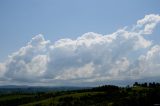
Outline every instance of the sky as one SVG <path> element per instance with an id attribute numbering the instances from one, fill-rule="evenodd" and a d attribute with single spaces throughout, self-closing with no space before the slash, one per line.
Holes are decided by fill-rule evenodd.
<path id="1" fill-rule="evenodd" d="M 20 84 L 43 85 L 52 85 L 56 86 L 63 85 L 75 85 L 77 86 L 86 85 L 86 86 L 103 84 L 107 83 L 122 84 L 128 81 L 144 81 L 151 80 L 160 81 L 159 77 L 160 75 L 160 24 L 159 26 L 160 18 L 160 0 L 132 0 L 134 1 L 126 0 L 76 0 L 13 0 L 15 1 L 7 0 L 0 0 L 0 76 L 0 85 L 9 84 Z"/>

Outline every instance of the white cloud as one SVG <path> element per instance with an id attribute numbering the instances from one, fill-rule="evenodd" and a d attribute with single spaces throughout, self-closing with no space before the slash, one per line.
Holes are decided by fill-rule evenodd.
<path id="1" fill-rule="evenodd" d="M 0 70 L 1 72 L 0 77 L 5 77 L 7 81 L 38 83 L 48 82 L 49 83 L 60 82 L 58 83 L 63 85 L 64 81 L 69 83 L 76 82 L 82 83 L 83 82 L 92 82 L 110 80 L 110 81 L 118 79 L 122 80 L 126 78 L 135 79 L 133 78 L 149 77 L 151 72 L 153 76 L 160 75 L 159 71 L 152 71 L 160 69 L 160 55 L 159 57 L 160 49 L 159 45 L 154 46 L 150 40 L 145 39 L 144 34 L 151 34 L 156 24 L 160 22 L 159 15 L 150 14 L 152 15 L 147 15 L 142 19 L 137 21 L 137 25 L 133 26 L 132 31 L 125 29 L 121 29 L 109 35 L 103 35 L 91 32 L 85 34 L 81 36 L 76 39 L 61 39 L 52 44 L 50 41 L 44 39 L 43 35 L 38 35 L 31 39 L 31 41 L 25 46 L 21 48 L 16 52 L 11 54 L 7 60 L 4 63 L 0 64 Z M 146 51 L 150 49 L 146 54 L 142 54 L 141 50 L 142 51 Z"/>
<path id="2" fill-rule="evenodd" d="M 145 55 L 141 55 L 139 59 L 139 68 L 140 66 L 139 71 L 140 69 L 143 74 L 141 75 L 148 76 L 159 76 L 160 74 L 160 45 L 156 45 L 152 47 Z"/>
<path id="3" fill-rule="evenodd" d="M 59 79 L 63 80 L 74 79 L 84 78 L 88 78 L 92 76 L 94 71 L 95 71 L 94 68 L 93 63 L 88 63 L 90 64 L 87 64 L 79 68 L 72 68 L 65 70 L 62 74 L 58 75 L 57 74 L 57 78 L 56 76 L 55 79 Z"/>
<path id="4" fill-rule="evenodd" d="M 0 63 L 0 77 L 4 77 L 3 76 L 5 72 L 5 64 L 4 63 Z"/>
<path id="5" fill-rule="evenodd" d="M 8 60 L 6 62 L 5 76 L 10 79 L 14 80 L 27 81 L 38 80 L 37 77 L 40 77 L 45 70 L 46 70 L 47 66 L 48 59 L 47 55 L 48 49 L 47 51 L 47 46 L 49 43 L 49 41 L 45 41 L 42 35 L 38 35 L 33 38 L 32 39 L 25 47 L 23 47 L 18 51 L 9 56 Z"/>
<path id="6" fill-rule="evenodd" d="M 127 70 L 128 72 L 129 66 L 130 64 L 128 59 L 125 57 L 121 58 L 121 59 L 116 61 L 110 71 L 110 74 L 116 77 L 119 76 L 120 76 L 121 73 L 126 73 Z"/>
<path id="7" fill-rule="evenodd" d="M 144 34 L 151 34 L 156 25 L 160 22 L 160 16 L 159 15 L 151 14 L 150 15 L 146 15 L 143 19 L 137 21 L 137 25 L 133 28 L 139 31 L 139 33 Z"/>

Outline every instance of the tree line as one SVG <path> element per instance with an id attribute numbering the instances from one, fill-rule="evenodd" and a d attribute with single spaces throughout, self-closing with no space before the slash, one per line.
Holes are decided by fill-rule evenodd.
<path id="1" fill-rule="evenodd" d="M 140 87 L 148 87 L 153 88 L 160 87 L 160 83 L 153 82 L 147 83 L 148 82 L 141 83 L 135 82 L 133 85 L 133 87 L 139 86 Z"/>

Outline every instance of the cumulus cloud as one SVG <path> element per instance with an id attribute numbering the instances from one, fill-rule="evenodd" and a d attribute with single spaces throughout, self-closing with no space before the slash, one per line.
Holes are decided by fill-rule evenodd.
<path id="1" fill-rule="evenodd" d="M 133 26 L 132 30 L 124 29 L 120 29 L 113 33 L 108 35 L 103 35 L 92 32 L 86 33 L 79 37 L 75 39 L 61 39 L 55 42 L 51 42 L 44 39 L 43 35 L 38 35 L 31 39 L 27 44 L 27 45 L 21 48 L 16 52 L 11 54 L 5 62 L 0 64 L 0 77 L 8 81 L 36 83 L 54 83 L 58 82 L 60 86 L 66 83 L 77 83 L 103 81 L 109 80 L 110 81 L 115 80 L 119 80 L 139 78 L 149 77 L 150 75 L 155 76 L 160 75 L 159 69 L 160 69 L 160 45 L 153 45 L 152 41 L 145 39 L 144 34 L 151 34 L 154 28 L 160 21 L 160 15 L 150 14 L 152 15 L 147 15 L 142 19 L 137 21 L 137 24 Z M 147 53 L 142 52 L 147 50 Z"/>
<path id="2" fill-rule="evenodd" d="M 5 72 L 5 64 L 1 63 L 0 64 L 0 77 L 4 77 L 3 76 Z"/>
<path id="3" fill-rule="evenodd" d="M 134 28 L 134 30 L 138 30 L 140 32 L 138 33 L 145 34 L 151 34 L 153 30 L 160 21 L 160 17 L 157 13 L 157 15 L 153 14 L 149 14 L 151 15 L 147 15 L 142 19 L 137 21 L 137 24 Z"/>
<path id="4" fill-rule="evenodd" d="M 90 64 L 87 64 L 79 68 L 72 68 L 68 69 L 65 71 L 63 71 L 65 72 L 61 74 L 54 78 L 57 79 L 63 79 L 61 80 L 73 79 L 86 78 L 90 78 L 88 77 L 92 76 L 93 72 L 94 72 L 94 68 L 93 63 L 88 63 Z"/>
<path id="5" fill-rule="evenodd" d="M 9 56 L 8 60 L 4 63 L 6 64 L 5 77 L 6 77 L 13 80 L 26 81 L 38 80 L 37 77 L 39 77 L 43 74 L 46 69 L 48 58 L 46 54 L 47 52 L 47 46 L 49 42 L 50 41 L 45 41 L 42 35 L 38 35 L 33 38 L 32 39 L 25 47 L 23 47 L 18 51 Z"/>
<path id="6" fill-rule="evenodd" d="M 159 72 L 160 68 L 160 45 L 156 45 L 152 47 L 145 55 L 141 55 L 139 59 L 139 65 L 141 72 L 145 73 L 147 74 L 142 74 L 146 76 L 146 75 L 149 76 L 159 76 L 160 74 L 160 70 Z"/>

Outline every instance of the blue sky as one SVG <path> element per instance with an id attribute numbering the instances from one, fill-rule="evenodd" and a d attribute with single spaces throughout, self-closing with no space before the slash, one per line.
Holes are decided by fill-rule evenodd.
<path id="1" fill-rule="evenodd" d="M 94 32 L 102 34 L 109 34 L 115 31 L 120 28 L 122 28 L 125 26 L 134 24 L 138 19 L 142 18 L 147 14 L 155 13 L 156 14 L 160 13 L 160 1 L 158 0 L 119 0 L 75 0 L 18 0 L 0 0 L 0 38 L 1 36 L 0 43 L 0 61 L 3 61 L 10 54 L 26 44 L 32 37 L 40 33 L 44 35 L 47 40 L 55 41 L 61 38 L 75 38 L 87 32 Z M 157 29 L 154 33 L 160 33 Z"/>
<path id="2" fill-rule="evenodd" d="M 160 0 L 89 0 L 0 0 L 0 85 L 8 84 L 43 85 L 66 86 L 64 85 L 84 86 L 82 85 L 92 86 L 109 83 L 110 84 L 128 84 L 129 82 L 140 81 L 160 81 L 160 37 Z"/>

